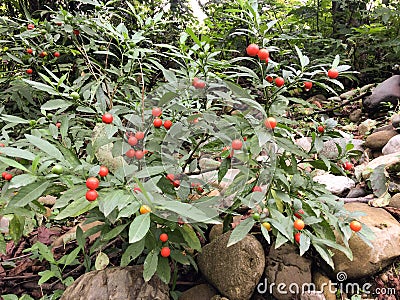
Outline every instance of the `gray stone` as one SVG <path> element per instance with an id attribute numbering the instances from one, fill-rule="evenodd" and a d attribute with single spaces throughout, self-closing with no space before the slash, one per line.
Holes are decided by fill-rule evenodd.
<path id="1" fill-rule="evenodd" d="M 379 84 L 374 90 L 373 88 L 372 94 L 363 101 L 363 106 L 367 112 L 373 112 L 377 110 L 381 104 L 385 102 L 389 102 L 393 104 L 393 105 L 397 105 L 398 101 L 400 97 L 400 75 L 395 75 Z"/>
<path id="2" fill-rule="evenodd" d="M 245 300 L 250 298 L 263 273 L 265 265 L 265 256 L 263 248 L 259 241 L 253 236 L 249 234 L 241 241 L 229 247 L 227 245 L 231 232 L 227 232 L 202 248 L 202 252 L 198 255 L 198 265 L 200 270 L 211 284 L 217 288 L 222 295 L 232 300 Z"/>
<path id="3" fill-rule="evenodd" d="M 279 300 L 288 300 L 297 295 L 292 294 L 289 288 L 291 286 L 299 287 L 299 293 L 301 293 L 302 285 L 309 284 L 312 282 L 311 273 L 311 261 L 308 259 L 298 254 L 298 248 L 292 244 L 286 243 L 275 250 L 275 244 L 273 244 L 267 257 L 266 258 L 266 263 L 265 270 L 266 280 L 269 286 L 273 283 L 275 284 L 275 288 L 271 288 L 274 297 Z M 276 287 L 280 284 L 285 284 L 285 288 L 283 289 L 286 293 L 279 292 Z"/>
<path id="4" fill-rule="evenodd" d="M 364 135 L 372 131 L 372 129 L 376 126 L 377 122 L 377 121 L 370 119 L 368 119 L 364 121 L 358 126 L 358 131 L 360 135 Z"/>
<path id="5" fill-rule="evenodd" d="M 357 109 L 353 111 L 352 111 L 349 116 L 349 120 L 356 123 L 360 121 L 363 114 L 362 115 L 362 111 L 361 109 Z"/>
<path id="6" fill-rule="evenodd" d="M 398 194 L 393 195 L 390 200 L 389 205 L 389 206 L 400 209 L 400 193 L 396 193 Z"/>
<path id="7" fill-rule="evenodd" d="M 323 147 L 319 153 L 329 159 L 334 159 L 338 157 L 339 153 L 337 146 L 345 150 L 347 144 L 352 143 L 354 146 L 353 150 L 364 151 L 363 146 L 364 142 L 358 139 L 346 138 L 334 138 L 324 142 Z M 311 148 L 312 138 L 310 137 L 302 137 L 294 142 L 305 151 L 309 152 Z"/>
<path id="8" fill-rule="evenodd" d="M 300 300 L 326 300 L 324 294 L 318 291 L 312 291 L 310 292 L 304 293 L 300 296 Z"/>
<path id="9" fill-rule="evenodd" d="M 372 149 L 381 149 L 387 144 L 390 139 L 398 134 L 395 130 L 386 130 L 384 131 L 380 131 L 373 133 L 367 137 L 366 141 L 365 142 L 365 147 Z"/>
<path id="10" fill-rule="evenodd" d="M 346 198 L 357 198 L 365 196 L 368 194 L 366 190 L 364 188 L 356 186 L 357 187 L 352 188 L 346 196 Z"/>
<path id="11" fill-rule="evenodd" d="M 374 133 L 384 131 L 391 131 L 395 130 L 395 129 L 392 124 L 387 124 L 389 125 L 385 125 L 374 129 L 372 133 Z"/>
<path id="12" fill-rule="evenodd" d="M 179 300 L 209 300 L 214 297 L 217 293 L 217 292 L 211 285 L 207 284 L 202 284 L 195 286 L 184 292 L 183 292 L 179 298 Z"/>
<path id="13" fill-rule="evenodd" d="M 394 114 L 396 115 L 393 115 L 391 119 L 392 125 L 393 127 L 397 129 L 398 128 L 400 127 L 400 115 L 398 114 Z"/>
<path id="14" fill-rule="evenodd" d="M 316 287 L 317 292 L 318 291 L 323 291 L 323 294 L 326 300 L 336 300 L 336 294 L 332 291 L 335 291 L 335 286 L 334 288 L 333 283 L 330 279 L 330 278 L 316 271 L 313 275 L 313 281 Z"/>
<path id="15" fill-rule="evenodd" d="M 400 152 L 400 135 L 395 135 L 397 136 L 392 137 L 383 148 L 382 151 L 382 152 L 384 155 Z"/>
<path id="16" fill-rule="evenodd" d="M 215 240 L 215 239 L 223 234 L 223 224 L 216 224 L 214 225 L 213 225 L 209 233 L 209 240 L 211 241 Z"/>
<path id="17" fill-rule="evenodd" d="M 169 287 L 156 276 L 154 276 L 146 283 L 143 278 L 143 266 L 129 266 L 123 268 L 119 267 L 111 268 L 98 271 L 93 271 L 86 273 L 81 276 L 71 285 L 64 292 L 60 300 L 117 300 L 121 299 L 134 300 L 146 300 L 150 299 L 161 300 L 169 300 Z"/>
<path id="18" fill-rule="evenodd" d="M 359 217 L 359 221 L 365 224 L 376 235 L 372 242 L 372 248 L 366 244 L 354 233 L 349 241 L 349 245 L 353 253 L 353 260 L 351 261 L 341 252 L 333 249 L 334 254 L 333 259 L 335 267 L 334 273 L 345 272 L 348 279 L 362 278 L 373 274 L 392 263 L 397 258 L 400 256 L 400 224 L 392 215 L 382 208 L 371 207 L 367 204 L 361 203 L 346 203 L 345 210 L 352 212 L 363 212 L 367 215 Z M 361 233 L 364 232 L 362 228 Z"/>
<path id="19" fill-rule="evenodd" d="M 319 183 L 325 185 L 327 190 L 336 195 L 341 195 L 355 186 L 355 182 L 351 179 L 345 176 L 338 176 L 331 174 L 322 174 L 324 175 L 319 175 L 314 177 L 313 179 L 314 181 Z"/>
<path id="20" fill-rule="evenodd" d="M 393 153 L 386 155 L 380 156 L 374 159 L 368 163 L 364 165 L 360 165 L 355 168 L 355 172 L 360 173 L 364 179 L 367 179 L 376 168 L 382 165 L 384 165 L 386 169 L 391 169 L 395 170 L 400 168 L 400 153 Z"/>

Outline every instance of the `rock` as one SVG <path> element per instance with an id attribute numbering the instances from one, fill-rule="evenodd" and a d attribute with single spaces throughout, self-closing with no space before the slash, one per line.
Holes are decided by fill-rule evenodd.
<path id="1" fill-rule="evenodd" d="M 351 212 L 358 211 L 363 212 L 367 215 L 359 217 L 359 220 L 371 229 L 376 236 L 372 242 L 373 247 L 371 248 L 362 241 L 357 235 L 353 234 L 349 241 L 349 245 L 353 252 L 353 261 L 351 261 L 341 252 L 333 250 L 335 254 L 333 258 L 335 269 L 334 273 L 345 272 L 348 279 L 353 279 L 365 277 L 373 274 L 392 263 L 392 261 L 400 256 L 400 223 L 390 214 L 386 210 L 379 208 L 375 208 L 363 203 L 347 203 L 344 208 Z"/>
<path id="2" fill-rule="evenodd" d="M 213 296 L 217 295 L 217 292 L 211 285 L 207 284 L 202 284 L 195 286 L 184 292 L 183 292 L 179 298 L 179 300 L 210 300 Z"/>
<path id="3" fill-rule="evenodd" d="M 352 188 L 346 196 L 346 198 L 357 198 L 366 196 L 368 194 L 366 190 L 364 188 L 356 186 L 357 187 Z"/>
<path id="4" fill-rule="evenodd" d="M 228 298 L 218 295 L 216 295 L 214 296 L 209 300 L 230 300 Z"/>
<path id="5" fill-rule="evenodd" d="M 312 291 L 310 292 L 304 293 L 300 296 L 300 300 L 326 300 L 326 299 L 323 293 L 316 291 Z"/>
<path id="6" fill-rule="evenodd" d="M 319 175 L 314 177 L 313 179 L 314 181 L 319 183 L 325 185 L 327 190 L 336 195 L 342 195 L 344 192 L 349 190 L 355 186 L 355 182 L 351 179 L 345 176 L 338 176 L 331 174 L 322 174 L 324 175 Z"/>
<path id="7" fill-rule="evenodd" d="M 383 146 L 382 152 L 384 155 L 400 152 L 400 135 L 395 135 L 397 136 L 392 137 L 384 147 Z"/>
<path id="8" fill-rule="evenodd" d="M 333 282 L 326 276 L 318 272 L 317 272 L 313 274 L 313 281 L 316 287 L 317 292 L 318 291 L 322 291 L 324 296 L 326 300 L 336 300 L 336 294 L 332 291 L 335 291 L 336 288 L 333 286 Z"/>
<path id="9" fill-rule="evenodd" d="M 286 243 L 275 250 L 275 244 L 273 244 L 267 257 L 266 258 L 265 273 L 266 277 L 266 281 L 268 284 L 268 291 L 272 290 L 272 293 L 275 298 L 279 300 L 285 300 L 292 299 L 295 295 L 291 293 L 289 288 L 294 286 L 299 288 L 300 294 L 301 292 L 303 284 L 309 286 L 311 282 L 311 261 L 308 259 L 298 254 L 298 248 L 292 244 Z M 279 292 L 276 285 L 282 284 L 282 289 L 287 293 Z M 269 287 L 272 283 L 276 284 L 275 286 Z"/>
<path id="10" fill-rule="evenodd" d="M 365 147 L 373 149 L 381 149 L 387 144 L 390 139 L 398 134 L 395 130 L 388 130 L 386 131 L 380 131 L 373 133 L 367 137 L 367 138 L 365 142 Z"/>
<path id="11" fill-rule="evenodd" d="M 373 112 L 379 109 L 380 105 L 385 102 L 390 102 L 394 105 L 397 105 L 398 101 L 400 97 L 400 75 L 395 75 L 379 84 L 374 90 L 373 88 L 372 94 L 363 101 L 363 106 L 367 112 Z"/>
<path id="12" fill-rule="evenodd" d="M 389 205 L 389 206 L 394 207 L 400 209 L 400 193 L 396 193 L 398 194 L 393 195 L 390 200 Z"/>
<path id="13" fill-rule="evenodd" d="M 295 142 L 297 145 L 298 146 L 304 150 L 305 152 L 309 152 L 311 150 L 312 138 L 310 137 L 304 137 L 297 139 Z"/>
<path id="14" fill-rule="evenodd" d="M 370 119 L 368 119 L 364 121 L 358 126 L 358 131 L 360 135 L 364 135 L 370 132 L 376 126 L 377 122 L 377 121 Z"/>
<path id="15" fill-rule="evenodd" d="M 154 276 L 146 283 L 143 278 L 143 266 L 129 266 L 124 268 L 118 267 L 97 271 L 93 271 L 86 273 L 81 276 L 70 286 L 64 292 L 60 300 L 104 300 L 115 299 L 146 300 L 150 299 L 165 300 L 169 300 L 169 289 L 168 285 L 162 282 L 157 276 Z"/>
<path id="16" fill-rule="evenodd" d="M 362 115 L 362 111 L 361 109 L 357 109 L 353 111 L 352 111 L 349 116 L 350 121 L 353 122 L 358 123 L 360 121 L 363 114 Z"/>
<path id="17" fill-rule="evenodd" d="M 397 129 L 398 128 L 400 127 L 400 115 L 398 114 L 394 114 L 396 115 L 393 115 L 391 119 L 392 125 L 393 127 Z"/>
<path id="18" fill-rule="evenodd" d="M 218 171 L 212 171 L 208 172 L 202 173 L 198 175 L 193 175 L 189 176 L 189 178 L 194 179 L 198 179 L 210 185 L 214 186 L 218 186 Z M 224 188 L 228 187 L 233 181 L 235 177 L 240 171 L 239 169 L 229 169 L 219 185 L 219 187 Z"/>
<path id="19" fill-rule="evenodd" d="M 265 256 L 263 248 L 259 241 L 253 236 L 249 234 L 241 241 L 227 248 L 227 245 L 231 232 L 227 232 L 202 248 L 202 252 L 198 255 L 198 264 L 199 268 L 209 282 L 218 289 L 221 294 L 232 300 L 245 300 L 250 298 L 264 271 L 265 263 Z"/>
<path id="20" fill-rule="evenodd" d="M 385 125 L 374 129 L 372 133 L 374 133 L 382 131 L 391 131 L 395 130 L 395 129 L 392 124 L 388 124 L 390 125 Z"/>
<path id="21" fill-rule="evenodd" d="M 366 179 L 370 176 L 373 170 L 382 165 L 384 165 L 386 169 L 391 169 L 395 170 L 400 168 L 400 153 L 391 153 L 393 154 L 384 155 L 376 158 L 369 162 L 368 164 L 364 165 L 360 165 L 355 168 L 357 172 L 357 173 L 361 173 L 363 178 Z"/>
<path id="22" fill-rule="evenodd" d="M 215 224 L 217 225 L 213 225 L 209 233 L 209 240 L 211 241 L 215 240 L 215 239 L 223 234 L 223 224 Z"/>
<path id="23" fill-rule="evenodd" d="M 338 157 L 339 153 L 337 145 L 343 149 L 345 149 L 347 144 L 352 143 L 354 146 L 353 150 L 364 151 L 363 146 L 364 142 L 358 139 L 346 138 L 334 138 L 324 142 L 322 150 L 321 149 L 320 154 L 330 159 L 334 159 Z M 309 152 L 311 148 L 312 138 L 308 137 L 302 137 L 294 142 L 305 151 Z"/>

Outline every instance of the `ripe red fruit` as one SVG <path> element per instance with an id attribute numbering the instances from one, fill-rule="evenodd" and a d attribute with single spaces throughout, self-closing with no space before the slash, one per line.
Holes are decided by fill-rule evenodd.
<path id="1" fill-rule="evenodd" d="M 2 178 L 5 179 L 6 174 L 9 174 L 6 172 L 2 172 Z"/>
<path id="2" fill-rule="evenodd" d="M 30 68 L 26 70 L 26 73 L 30 75 L 33 73 L 33 70 Z"/>
<path id="3" fill-rule="evenodd" d="M 322 125 L 320 125 L 317 127 L 317 131 L 320 133 L 324 133 L 325 129 L 326 128 Z"/>
<path id="4" fill-rule="evenodd" d="M 86 181 L 86 185 L 90 190 L 94 190 L 98 188 L 100 182 L 99 181 L 96 177 L 89 177 Z"/>
<path id="5" fill-rule="evenodd" d="M 344 169 L 349 171 L 349 170 L 353 169 L 353 164 L 350 162 L 346 161 L 343 165 Z"/>
<path id="6" fill-rule="evenodd" d="M 161 256 L 164 257 L 168 257 L 170 256 L 170 252 L 171 252 L 169 247 L 163 247 L 160 252 Z"/>
<path id="7" fill-rule="evenodd" d="M 260 49 L 257 54 L 260 60 L 267 60 L 269 58 L 269 54 L 268 50 L 264 49 Z"/>
<path id="8" fill-rule="evenodd" d="M 362 227 L 361 223 L 355 220 L 354 219 L 351 223 L 350 221 L 350 226 L 351 230 L 353 230 L 355 232 L 359 232 L 362 228 Z"/>
<path id="9" fill-rule="evenodd" d="M 29 54 L 33 54 L 33 50 L 30 48 L 29 48 L 25 51 Z"/>
<path id="10" fill-rule="evenodd" d="M 175 178 L 174 174 L 167 174 L 166 178 L 172 182 L 176 179 Z"/>
<path id="11" fill-rule="evenodd" d="M 160 234 L 159 238 L 161 242 L 167 242 L 168 240 L 168 234 L 164 233 Z"/>
<path id="12" fill-rule="evenodd" d="M 173 181 L 173 185 L 175 188 L 179 188 L 180 186 L 180 180 L 175 180 Z"/>
<path id="13" fill-rule="evenodd" d="M 294 222 L 294 228 L 298 230 L 302 230 L 305 226 L 305 225 L 304 221 L 300 219 L 296 219 Z"/>
<path id="14" fill-rule="evenodd" d="M 206 83 L 205 82 L 205 81 L 198 79 L 200 78 L 195 77 L 192 82 L 192 86 L 196 88 L 197 89 L 201 89 L 205 88 Z"/>
<path id="15" fill-rule="evenodd" d="M 42 59 L 43 58 L 47 56 L 48 55 L 46 51 L 42 51 L 39 55 Z"/>
<path id="16" fill-rule="evenodd" d="M 252 192 L 262 192 L 262 190 L 260 186 L 255 186 L 252 188 Z"/>
<path id="17" fill-rule="evenodd" d="M 266 75 L 266 80 L 270 83 L 274 82 L 273 81 L 273 77 L 269 75 L 267 77 Z"/>
<path id="18" fill-rule="evenodd" d="M 0 143 L 0 147 L 5 147 L 5 144 L 4 143 Z"/>
<path id="19" fill-rule="evenodd" d="M 273 117 L 269 117 L 264 121 L 264 125 L 269 129 L 273 129 L 277 126 L 277 122 L 275 118 Z"/>
<path id="20" fill-rule="evenodd" d="M 304 82 L 304 87 L 306 91 L 310 90 L 312 87 L 313 83 L 311 82 L 306 81 L 308 82 Z"/>
<path id="21" fill-rule="evenodd" d="M 126 156 L 129 158 L 131 158 L 135 157 L 136 151 L 134 149 L 130 149 L 126 152 Z"/>
<path id="22" fill-rule="evenodd" d="M 236 150 L 240 150 L 242 147 L 242 142 L 238 139 L 236 139 L 232 141 L 232 149 Z"/>
<path id="23" fill-rule="evenodd" d="M 152 114 L 154 117 L 158 117 L 161 116 L 162 112 L 161 108 L 157 107 L 154 107 L 152 110 Z"/>
<path id="24" fill-rule="evenodd" d="M 136 187 L 132 190 L 135 192 L 142 192 L 142 190 L 138 187 Z"/>
<path id="25" fill-rule="evenodd" d="M 90 189 L 90 191 L 89 189 L 86 193 L 86 198 L 88 201 L 92 201 L 96 200 L 98 196 L 98 192 L 95 190 Z"/>
<path id="26" fill-rule="evenodd" d="M 285 83 L 283 78 L 282 77 L 278 77 L 275 79 L 275 83 L 277 87 L 282 87 L 284 84 Z"/>
<path id="27" fill-rule="evenodd" d="M 337 69 L 332 69 L 328 70 L 328 77 L 332 79 L 334 79 L 338 77 L 339 73 Z"/>
<path id="28" fill-rule="evenodd" d="M 259 50 L 259 46 L 256 44 L 249 44 L 247 48 L 246 49 L 246 53 L 250 56 L 256 56 L 258 54 Z"/>
<path id="29" fill-rule="evenodd" d="M 60 128 L 61 127 L 61 123 L 59 122 L 57 122 L 56 125 L 57 128 Z"/>
<path id="30" fill-rule="evenodd" d="M 142 140 L 144 137 L 144 132 L 139 131 L 135 133 L 135 136 L 137 140 Z"/>
<path id="31" fill-rule="evenodd" d="M 155 118 L 157 119 L 154 119 L 153 123 L 154 127 L 159 128 L 161 127 L 163 122 L 162 121 L 160 118 Z"/>
<path id="32" fill-rule="evenodd" d="M 59 26 L 62 26 L 62 22 L 56 22 L 55 24 Z"/>
<path id="33" fill-rule="evenodd" d="M 98 171 L 99 176 L 104 177 L 108 175 L 109 171 L 107 167 L 103 166 L 101 166 L 99 172 Z"/>
<path id="34" fill-rule="evenodd" d="M 164 126 L 168 131 L 170 129 L 173 124 L 172 122 L 173 121 L 168 120 L 164 121 Z"/>
<path id="35" fill-rule="evenodd" d="M 105 113 L 102 117 L 102 121 L 107 124 L 111 124 L 113 121 L 113 115 L 109 113 Z"/>
<path id="36" fill-rule="evenodd" d="M 80 30 L 76 29 L 74 29 L 73 32 L 74 35 L 78 36 L 80 34 Z"/>
<path id="37" fill-rule="evenodd" d="M 143 151 L 141 150 L 137 150 L 135 153 L 135 157 L 137 160 L 141 160 L 144 156 L 145 155 Z"/>
<path id="38" fill-rule="evenodd" d="M 32 24 L 28 24 L 27 27 L 28 30 L 32 30 L 36 27 Z"/>
<path id="39" fill-rule="evenodd" d="M 132 146 L 135 146 L 138 142 L 137 138 L 133 136 L 130 136 L 128 139 L 128 144 Z"/>
<path id="40" fill-rule="evenodd" d="M 60 53 L 58 51 L 54 53 L 54 57 L 58 58 L 59 56 L 60 58 Z"/>
<path id="41" fill-rule="evenodd" d="M 301 233 L 299 232 L 295 234 L 294 237 L 296 242 L 299 243 L 300 243 L 300 241 Z"/>
<path id="42" fill-rule="evenodd" d="M 300 219 L 301 219 L 303 214 L 304 214 L 304 211 L 301 209 L 294 213 L 294 216 Z"/>

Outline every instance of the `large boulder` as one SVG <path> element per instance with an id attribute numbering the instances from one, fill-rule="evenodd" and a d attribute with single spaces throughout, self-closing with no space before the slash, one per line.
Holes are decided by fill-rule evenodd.
<path id="1" fill-rule="evenodd" d="M 207 284 L 200 284 L 189 289 L 182 293 L 180 297 L 179 296 L 179 300 L 209 300 L 216 295 L 217 295 L 217 292 L 211 285 Z"/>
<path id="2" fill-rule="evenodd" d="M 389 141 L 392 138 L 398 134 L 396 130 L 383 130 L 385 131 L 381 131 L 375 132 L 368 136 L 365 142 L 365 147 L 373 149 L 382 149 Z"/>
<path id="3" fill-rule="evenodd" d="M 400 97 L 400 75 L 395 75 L 377 85 L 376 89 L 373 89 L 372 94 L 363 101 L 363 105 L 364 109 L 368 112 L 373 112 L 377 111 L 381 104 L 385 102 L 389 102 L 393 104 L 393 105 L 397 105 L 398 101 Z"/>
<path id="4" fill-rule="evenodd" d="M 341 252 L 334 250 L 334 254 L 333 259 L 335 267 L 335 273 L 345 272 L 348 279 L 362 278 L 373 274 L 392 263 L 397 258 L 400 256 L 400 223 L 390 214 L 386 210 L 379 208 L 371 207 L 363 203 L 347 203 L 344 208 L 351 212 L 357 211 L 364 212 L 366 216 L 362 216 L 358 219 L 371 229 L 376 236 L 372 242 L 372 248 L 366 244 L 355 234 L 349 239 L 349 245 L 353 253 L 353 260 L 351 261 Z"/>
<path id="5" fill-rule="evenodd" d="M 391 154 L 380 156 L 372 160 L 366 164 L 362 164 L 356 167 L 355 169 L 355 173 L 357 177 L 363 176 L 362 177 L 367 180 L 375 169 L 382 165 L 388 170 L 398 171 L 400 168 L 400 152 L 396 152 Z"/>
<path id="6" fill-rule="evenodd" d="M 322 175 L 318 175 L 314 177 L 313 178 L 314 181 L 319 183 L 325 185 L 326 189 L 332 193 L 333 194 L 337 195 L 341 195 L 346 192 L 355 187 L 355 183 L 352 179 L 345 176 L 338 176 L 331 174 L 324 174 Z"/>
<path id="7" fill-rule="evenodd" d="M 221 294 L 232 300 L 245 300 L 250 298 L 264 271 L 265 261 L 265 256 L 263 248 L 259 241 L 253 236 L 249 234 L 241 241 L 227 248 L 228 242 L 231 232 L 227 232 L 213 240 L 211 243 L 203 247 L 201 252 L 198 257 L 198 265 L 200 270 L 209 282 L 218 289 Z"/>
<path id="8" fill-rule="evenodd" d="M 396 135 L 392 137 L 383 148 L 382 151 L 383 154 L 386 155 L 398 152 L 400 152 L 400 135 Z"/>
<path id="9" fill-rule="evenodd" d="M 70 286 L 66 289 L 60 300 L 117 300 L 121 299 L 128 300 L 169 300 L 169 287 L 156 276 L 154 276 L 146 283 L 143 278 L 143 266 L 129 266 L 127 267 L 118 267 L 106 269 L 98 271 L 93 271 L 86 273 L 81 276 Z"/>

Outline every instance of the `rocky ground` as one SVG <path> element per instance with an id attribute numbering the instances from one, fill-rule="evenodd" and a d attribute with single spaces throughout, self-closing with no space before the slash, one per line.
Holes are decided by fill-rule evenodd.
<path id="1" fill-rule="evenodd" d="M 345 201 L 348 211 L 360 211 L 366 214 L 359 219 L 373 231 L 375 237 L 370 247 L 354 235 L 349 241 L 355 258 L 351 262 L 340 252 L 333 256 L 336 268 L 334 272 L 328 267 L 311 251 L 303 256 L 299 256 L 297 247 L 286 244 L 276 249 L 265 242 L 258 227 L 243 240 L 227 249 L 230 232 L 222 233 L 222 225 L 215 225 L 210 231 L 201 253 L 196 257 L 200 273 L 184 268 L 180 269 L 176 290 L 183 293 L 178 298 L 184 300 L 228 299 L 233 300 L 260 299 L 345 299 L 353 294 L 354 290 L 346 291 L 346 286 L 357 284 L 363 288 L 358 295 L 364 299 L 400 299 L 400 181 L 398 175 L 400 168 L 400 116 L 393 111 L 382 111 L 382 103 L 389 102 L 396 105 L 400 94 L 400 76 L 395 76 L 374 88 L 370 86 L 350 91 L 332 99 L 316 96 L 308 101 L 317 101 L 324 107 L 334 102 L 337 109 L 330 109 L 320 112 L 307 112 L 311 114 L 322 113 L 339 117 L 345 121 L 340 128 L 343 136 L 325 142 L 321 153 L 333 160 L 339 155 L 337 144 L 342 148 L 351 143 L 359 154 L 353 162 L 356 168 L 346 176 L 322 172 L 314 174 L 314 180 L 326 185 L 327 189 Z M 169 287 L 155 277 L 147 283 L 142 280 L 142 267 L 135 266 L 124 268 L 114 268 L 83 274 L 64 294 L 62 299 L 170 299 Z M 18 245 L 8 244 L 7 255 L 0 258 L 12 266 L 6 269 L 0 266 L 0 289 L 4 293 L 16 293 L 31 289 L 34 297 L 36 286 L 33 282 L 38 280 L 37 272 L 45 270 L 39 261 L 30 258 L 20 250 L 37 240 L 61 244 L 66 235 L 66 228 L 50 228 L 36 231 Z M 290 287 L 312 284 L 321 292 L 303 293 L 291 293 Z M 299 137 L 296 142 L 299 147 L 309 150 L 311 146 L 311 137 Z M 42 289 L 55 289 L 64 287 L 58 282 L 50 285 L 43 285 Z M 204 159 L 200 164 L 207 168 L 211 163 L 213 167 L 219 162 Z M 342 287 L 340 292 L 329 291 L 328 283 Z M 82 273 L 83 269 L 78 267 L 70 271 L 74 277 Z M 64 251 L 56 245 L 55 254 L 61 256 Z M 285 284 L 280 293 L 273 284 Z"/>

